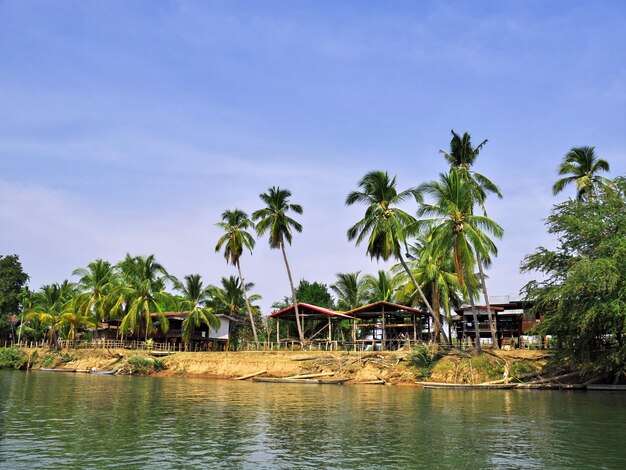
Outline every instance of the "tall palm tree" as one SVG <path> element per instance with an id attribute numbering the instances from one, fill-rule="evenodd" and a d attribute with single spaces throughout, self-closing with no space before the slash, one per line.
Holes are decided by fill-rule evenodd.
<path id="1" fill-rule="evenodd" d="M 363 278 L 359 279 L 360 271 L 352 273 L 336 273 L 338 280 L 332 285 L 330 287 L 337 297 L 337 306 L 339 310 L 347 311 L 362 306 L 366 300 L 366 286 Z"/>
<path id="2" fill-rule="evenodd" d="M 347 234 L 348 240 L 356 240 L 356 246 L 368 239 L 367 253 L 373 258 L 387 260 L 392 257 L 400 261 L 431 315 L 435 323 L 439 325 L 440 330 L 439 314 L 434 311 L 407 265 L 402 255 L 402 245 L 406 245 L 407 229 L 416 223 L 414 217 L 394 206 L 412 197 L 419 201 L 419 193 L 413 188 L 399 192 L 396 188 L 396 177 L 390 179 L 386 171 L 373 171 L 366 174 L 358 183 L 361 191 L 353 191 L 347 196 L 346 204 L 351 205 L 358 202 L 367 205 L 364 218 L 348 229 Z M 444 342 L 448 342 L 447 336 L 443 333 Z"/>
<path id="3" fill-rule="evenodd" d="M 118 279 L 114 267 L 110 262 L 98 259 L 88 264 L 87 268 L 80 268 L 73 271 L 73 275 L 81 276 L 76 286 L 82 291 L 77 300 L 77 307 L 86 315 L 91 315 L 98 320 L 104 320 L 107 315 L 107 304 L 110 300 L 110 296 L 118 283 Z"/>
<path id="4" fill-rule="evenodd" d="M 303 214 L 303 209 L 299 204 L 290 204 L 291 191 L 277 187 L 270 187 L 267 193 L 261 193 L 259 197 L 267 206 L 252 213 L 253 220 L 257 222 L 256 227 L 257 234 L 261 236 L 268 232 L 269 234 L 269 244 L 272 249 L 280 249 L 282 253 L 287 272 L 291 290 L 296 319 L 297 326 L 300 342 L 304 343 L 304 334 L 298 308 L 295 288 L 291 272 L 285 250 L 285 242 L 291 245 L 293 235 L 292 230 L 302 232 L 302 225 L 289 216 L 288 212 L 293 212 L 297 214 Z"/>
<path id="5" fill-rule="evenodd" d="M 164 291 L 165 281 L 169 276 L 164 267 L 156 261 L 154 255 L 146 257 L 139 256 L 133 257 L 128 254 L 117 266 L 123 284 L 116 292 L 117 300 L 111 311 L 115 312 L 121 309 L 123 316 L 120 326 L 120 332 L 138 334 L 143 328 L 146 341 L 154 327 L 152 317 L 153 312 L 157 316 L 161 330 L 166 333 L 170 327 L 167 318 L 163 313 L 160 304 L 171 302 L 171 296 Z"/>
<path id="6" fill-rule="evenodd" d="M 432 239 L 433 249 L 440 253 L 451 253 L 460 287 L 464 290 L 471 306 L 475 328 L 476 340 L 476 350 L 480 353 L 480 333 L 475 305 L 475 294 L 471 280 L 476 264 L 476 253 L 486 257 L 493 253 L 497 253 L 497 249 L 493 241 L 489 238 L 488 233 L 498 237 L 502 236 L 503 230 L 499 225 L 487 217 L 474 215 L 472 209 L 474 201 L 474 197 L 472 189 L 457 169 L 453 168 L 448 174 L 441 174 L 439 180 L 420 185 L 419 192 L 431 196 L 433 203 L 422 203 L 418 211 L 418 215 L 432 218 L 420 221 L 420 225 L 429 227 L 432 231 Z"/>
<path id="7" fill-rule="evenodd" d="M 204 287 L 200 274 L 192 274 L 184 277 L 184 283 L 173 277 L 174 289 L 180 292 L 181 298 L 178 302 L 178 309 L 188 314 L 182 324 L 182 339 L 186 350 L 188 346 L 195 329 L 203 323 L 210 328 L 219 328 L 220 322 L 209 306 L 212 296 L 212 286 Z"/>
<path id="8" fill-rule="evenodd" d="M 240 265 L 240 259 L 245 247 L 252 253 L 255 243 L 254 238 L 246 229 L 255 227 L 245 212 L 236 208 L 235 210 L 226 210 L 222 215 L 222 221 L 215 224 L 218 227 L 227 232 L 219 238 L 214 251 L 219 252 L 224 246 L 224 256 L 227 262 L 237 267 L 242 286 L 245 282 Z M 245 288 L 243 292 L 255 343 L 259 346 L 259 342 L 254 319 Z"/>
<path id="9" fill-rule="evenodd" d="M 376 276 L 369 274 L 364 277 L 366 292 L 368 302 L 377 302 L 379 301 L 392 302 L 396 301 L 396 293 L 399 287 L 399 277 L 392 274 L 384 270 L 379 270 Z"/>
<path id="10" fill-rule="evenodd" d="M 462 137 L 457 134 L 452 130 L 452 136 L 449 153 L 442 150 L 439 151 L 449 163 L 451 168 L 455 168 L 458 172 L 459 176 L 469 185 L 474 201 L 472 205 L 477 204 L 482 208 L 483 215 L 487 216 L 485 201 L 488 193 L 493 193 L 502 199 L 502 195 L 498 187 L 490 179 L 483 175 L 472 170 L 471 169 L 483 147 L 487 144 L 488 140 L 483 140 L 478 146 L 473 147 L 470 134 L 466 131 Z M 496 323 L 490 305 L 483 266 L 485 263 L 490 264 L 490 259 L 482 259 L 480 253 L 476 253 L 476 260 L 483 293 L 489 321 L 492 343 L 496 347 L 498 346 L 497 339 L 497 332 Z"/>
<path id="11" fill-rule="evenodd" d="M 557 180 L 553 186 L 553 191 L 554 195 L 560 193 L 569 183 L 575 183 L 577 190 L 576 196 L 578 200 L 582 200 L 586 198 L 592 200 L 598 188 L 608 188 L 612 187 L 612 182 L 607 178 L 597 175 L 601 172 L 610 172 L 610 167 L 607 161 L 596 156 L 595 151 L 595 147 L 584 146 L 582 147 L 574 147 L 566 154 L 558 169 L 558 174 L 565 177 Z"/>

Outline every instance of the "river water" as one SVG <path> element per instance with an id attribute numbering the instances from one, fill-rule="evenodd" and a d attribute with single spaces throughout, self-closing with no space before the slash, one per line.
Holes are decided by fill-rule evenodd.
<path id="1" fill-rule="evenodd" d="M 192 468 L 447 468 L 626 468 L 626 394 L 617 392 L 595 392 L 421 390 L 413 387 L 304 385 L 258 383 L 204 379 L 101 376 L 61 373 L 0 371 L 0 468 Z"/>

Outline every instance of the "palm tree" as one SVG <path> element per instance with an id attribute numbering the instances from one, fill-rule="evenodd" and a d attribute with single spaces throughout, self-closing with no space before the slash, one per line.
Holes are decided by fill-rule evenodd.
<path id="1" fill-rule="evenodd" d="M 292 276 L 285 250 L 285 242 L 291 245 L 292 239 L 292 230 L 302 232 L 302 225 L 287 215 L 289 211 L 295 212 L 297 214 L 302 214 L 303 210 L 299 204 L 290 204 L 291 191 L 277 187 L 270 187 L 267 193 L 261 193 L 259 197 L 267 206 L 256 211 L 252 215 L 253 220 L 257 221 L 256 228 L 257 234 L 261 236 L 268 232 L 269 234 L 269 244 L 271 249 L 281 249 L 287 272 L 291 290 L 296 319 L 297 326 L 300 342 L 304 343 L 304 334 L 298 308 L 296 294 Z"/>
<path id="2" fill-rule="evenodd" d="M 452 254 L 455 272 L 460 286 L 465 292 L 471 306 L 475 328 L 476 340 L 476 350 L 480 352 L 480 334 L 474 299 L 475 295 L 471 279 L 474 275 L 473 270 L 476 264 L 476 253 L 486 258 L 492 253 L 497 253 L 497 248 L 486 232 L 498 237 L 502 236 L 503 230 L 499 225 L 487 217 L 474 215 L 472 209 L 474 201 L 474 195 L 472 189 L 462 176 L 458 170 L 453 168 L 448 174 L 441 174 L 439 181 L 434 181 L 420 185 L 419 192 L 433 197 L 433 204 L 422 203 L 418 211 L 418 215 L 433 217 L 419 222 L 418 226 L 425 226 L 432 229 L 432 249 L 441 254 L 448 252 Z"/>
<path id="3" fill-rule="evenodd" d="M 565 177 L 557 180 L 553 186 L 553 194 L 556 195 L 562 191 L 568 184 L 575 183 L 577 190 L 576 196 L 579 201 L 585 198 L 592 200 L 595 192 L 599 187 L 606 188 L 612 187 L 612 182 L 608 179 L 597 174 L 600 172 L 610 172 L 609 164 L 606 160 L 599 158 L 595 155 L 595 147 L 584 146 L 582 147 L 574 147 L 566 154 L 558 169 L 558 174 Z"/>
<path id="4" fill-rule="evenodd" d="M 87 268 L 80 268 L 73 271 L 73 275 L 80 276 L 77 286 L 82 292 L 77 299 L 77 307 L 86 315 L 93 315 L 94 319 L 104 320 L 107 315 L 107 302 L 110 301 L 110 296 L 119 282 L 114 267 L 110 262 L 99 259 L 88 264 Z"/>
<path id="5" fill-rule="evenodd" d="M 253 236 L 245 230 L 254 227 L 254 225 L 245 212 L 236 208 L 235 210 L 226 210 L 222 215 L 222 222 L 217 222 L 216 226 L 224 230 L 226 233 L 220 237 L 214 251 L 219 252 L 224 246 L 224 256 L 227 262 L 237 267 L 241 284 L 245 283 L 240 264 L 240 259 L 245 247 L 252 253 L 255 243 Z M 258 348 L 259 342 L 252 312 L 245 288 L 243 293 L 255 342 Z"/>
<path id="6" fill-rule="evenodd" d="M 435 322 L 441 330 L 438 313 L 435 313 L 407 265 L 402 255 L 402 245 L 406 245 L 407 229 L 415 223 L 415 219 L 405 211 L 393 206 L 413 197 L 419 201 L 419 195 L 414 188 L 399 192 L 396 189 L 396 177 L 390 179 L 386 171 L 373 171 L 366 174 L 358 184 L 362 191 L 353 191 L 347 196 L 346 204 L 351 205 L 358 202 L 367 205 L 365 216 L 347 231 L 348 240 L 356 240 L 356 246 L 368 238 L 367 253 L 373 258 L 387 260 L 391 257 L 398 259 L 407 273 Z M 448 342 L 447 336 L 443 333 L 444 341 Z"/>
<path id="7" fill-rule="evenodd" d="M 212 296 L 211 306 L 214 312 L 219 312 L 241 320 L 246 317 L 242 313 L 245 307 L 246 309 L 249 304 L 254 316 L 260 316 L 260 308 L 253 303 L 261 299 L 261 295 L 253 294 L 251 295 L 247 293 L 254 287 L 253 283 L 242 284 L 240 279 L 234 276 L 230 276 L 221 278 L 221 287 L 214 287 L 211 292 Z M 233 337 L 238 337 L 238 332 L 241 328 L 238 327 Z M 248 304 L 245 303 L 244 290 L 248 300 Z"/>
<path id="8" fill-rule="evenodd" d="M 188 314 L 182 324 L 182 339 L 186 350 L 196 327 L 199 327 L 202 323 L 206 324 L 209 328 L 219 328 L 220 322 L 209 306 L 208 306 L 212 298 L 211 294 L 213 286 L 204 287 L 200 274 L 192 274 L 184 277 L 185 283 L 180 282 L 178 279 L 172 278 L 174 283 L 174 289 L 180 292 L 182 298 L 178 301 L 178 309 Z"/>
<path id="9" fill-rule="evenodd" d="M 384 270 L 379 270 L 376 276 L 369 274 L 364 277 L 364 281 L 366 289 L 367 300 L 371 303 L 380 301 L 393 302 L 396 300 L 395 296 L 399 286 L 399 277 L 392 274 Z"/>
<path id="10" fill-rule="evenodd" d="M 28 322 L 32 319 L 36 319 L 42 326 L 47 327 L 50 346 L 58 350 L 61 349 L 58 337 L 58 330 L 60 326 L 67 324 L 69 319 L 66 315 L 74 315 L 72 300 L 76 291 L 74 286 L 65 280 L 61 285 L 57 283 L 43 286 L 40 290 L 33 295 L 33 302 L 31 310 L 26 313 L 23 321 Z"/>
<path id="11" fill-rule="evenodd" d="M 433 250 L 430 233 L 419 237 L 417 241 L 410 246 L 407 256 L 409 259 L 408 264 L 419 283 L 424 286 L 425 295 L 431 299 L 431 304 L 437 313 L 443 309 L 449 328 L 451 324 L 451 305 L 460 305 L 461 301 L 459 297 L 460 290 L 457 277 L 455 273 L 452 258 L 449 253 L 439 253 Z M 409 305 L 419 304 L 419 297 L 412 284 L 406 284 L 406 288 L 399 292 L 400 302 Z M 400 270 L 401 266 L 395 266 L 394 269 Z M 436 330 L 435 338 L 441 333 Z"/>
<path id="12" fill-rule="evenodd" d="M 120 326 L 120 332 L 125 333 L 131 332 L 137 334 L 142 328 L 142 321 L 144 325 L 144 332 L 146 341 L 153 328 L 152 313 L 156 314 L 162 331 L 166 333 L 169 328 L 168 320 L 162 311 L 160 304 L 171 302 L 171 296 L 164 292 L 165 281 L 169 276 L 164 267 L 156 261 L 154 255 L 146 257 L 138 256 L 132 257 L 128 254 L 117 266 L 123 284 L 116 293 L 117 299 L 111 311 L 115 312 L 122 309 L 123 316 Z"/>
<path id="13" fill-rule="evenodd" d="M 337 306 L 339 310 L 347 311 L 362 306 L 366 300 L 366 290 L 365 283 L 363 278 L 359 279 L 360 272 L 359 271 L 352 273 L 337 273 L 336 275 L 338 279 L 334 284 L 330 286 L 331 290 L 337 295 Z"/>
<path id="14" fill-rule="evenodd" d="M 449 163 L 451 168 L 457 169 L 459 175 L 469 186 L 475 203 L 481 206 L 483 211 L 483 215 L 487 216 L 485 201 L 488 193 L 493 193 L 502 199 L 502 195 L 498 187 L 487 177 L 470 169 L 475 162 L 482 148 L 487 144 L 488 140 L 484 140 L 477 146 L 473 148 L 470 135 L 467 131 L 461 137 L 451 129 L 452 136 L 449 153 L 442 150 L 439 151 Z M 476 259 L 485 303 L 487 310 L 493 347 L 498 347 L 497 338 L 497 329 L 490 305 L 489 299 L 483 267 L 484 263 L 490 264 L 490 260 L 481 258 L 480 253 L 476 253 Z"/>

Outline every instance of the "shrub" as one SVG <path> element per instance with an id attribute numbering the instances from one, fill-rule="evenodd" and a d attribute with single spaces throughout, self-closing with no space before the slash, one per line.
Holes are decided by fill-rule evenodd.
<path id="1" fill-rule="evenodd" d="M 130 370 L 130 374 L 147 374 L 154 371 L 158 372 L 166 369 L 166 362 L 162 359 L 157 359 L 135 356 L 128 359 L 128 363 Z"/>
<path id="2" fill-rule="evenodd" d="M 417 345 L 409 355 L 407 359 L 408 365 L 417 369 L 416 377 L 423 378 L 429 377 L 436 362 L 440 357 L 439 353 L 432 354 L 428 347 L 421 345 Z"/>
<path id="3" fill-rule="evenodd" d="M 26 354 L 19 350 L 15 348 L 0 348 L 0 369 L 18 369 L 22 367 L 27 361 Z"/>

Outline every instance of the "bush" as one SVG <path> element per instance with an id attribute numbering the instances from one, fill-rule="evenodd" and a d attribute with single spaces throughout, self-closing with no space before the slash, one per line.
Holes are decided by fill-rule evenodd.
<path id="1" fill-rule="evenodd" d="M 26 354 L 19 350 L 15 348 L 0 348 L 0 369 L 18 369 L 22 367 L 27 361 Z"/>
<path id="2" fill-rule="evenodd" d="M 162 359 L 150 358 L 135 356 L 128 359 L 128 363 L 130 370 L 130 374 L 147 374 L 154 371 L 155 372 L 161 371 L 166 369 L 166 362 Z"/>
<path id="3" fill-rule="evenodd" d="M 440 357 L 439 353 L 432 354 L 428 347 L 421 345 L 417 345 L 409 355 L 407 359 L 408 365 L 417 369 L 416 377 L 421 378 L 426 378 L 430 375 L 436 362 Z"/>

